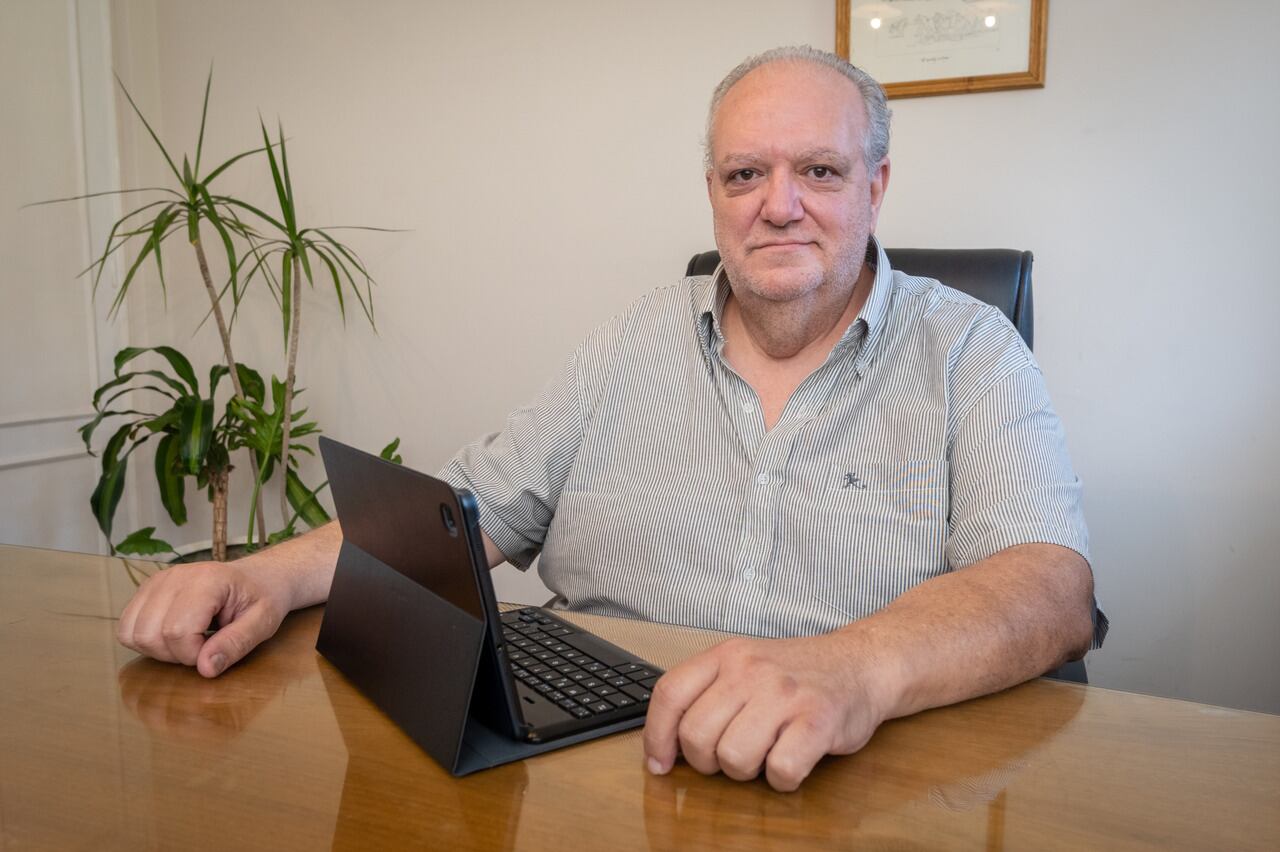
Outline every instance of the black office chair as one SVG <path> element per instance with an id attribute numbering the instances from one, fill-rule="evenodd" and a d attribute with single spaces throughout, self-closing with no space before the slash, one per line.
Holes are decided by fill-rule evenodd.
<path id="1" fill-rule="evenodd" d="M 912 275 L 932 278 L 1001 309 L 1019 332 L 1029 349 L 1033 344 L 1033 306 L 1031 276 L 1033 252 L 1004 249 L 885 249 L 892 267 Z M 718 250 L 694 254 L 687 265 L 686 276 L 711 275 L 720 261 Z M 1083 660 L 1069 662 L 1045 675 L 1049 677 L 1077 683 L 1088 683 L 1087 671 Z"/>
<path id="2" fill-rule="evenodd" d="M 892 267 L 916 276 L 932 278 L 1001 309 L 1018 330 L 1029 349 L 1033 347 L 1033 308 L 1031 278 L 1033 252 L 1004 249 L 886 249 Z M 689 262 L 685 275 L 711 275 L 721 260 L 717 251 L 709 251 L 694 255 Z"/>

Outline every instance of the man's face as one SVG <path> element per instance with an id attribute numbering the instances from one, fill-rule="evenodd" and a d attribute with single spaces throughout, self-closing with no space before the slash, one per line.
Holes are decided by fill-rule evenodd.
<path id="1" fill-rule="evenodd" d="M 834 70 L 803 62 L 774 62 L 752 70 L 728 91 L 719 105 L 712 130 L 712 167 L 707 174 L 717 244 L 735 292 L 773 301 L 788 301 L 810 295 L 822 287 L 851 290 L 861 269 L 868 238 L 874 231 L 889 169 L 887 158 L 869 178 L 861 155 L 867 119 L 856 84 Z"/>

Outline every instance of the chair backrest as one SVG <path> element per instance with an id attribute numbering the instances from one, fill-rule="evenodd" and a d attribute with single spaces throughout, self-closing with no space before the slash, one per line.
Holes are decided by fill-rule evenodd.
<path id="1" fill-rule="evenodd" d="M 1031 274 L 1033 259 L 1033 252 L 1005 249 L 885 249 L 893 268 L 914 276 L 932 278 L 999 308 L 1011 321 L 1030 349 L 1033 345 L 1034 323 Z M 720 262 L 718 251 L 709 251 L 692 256 L 685 275 L 710 275 Z"/>

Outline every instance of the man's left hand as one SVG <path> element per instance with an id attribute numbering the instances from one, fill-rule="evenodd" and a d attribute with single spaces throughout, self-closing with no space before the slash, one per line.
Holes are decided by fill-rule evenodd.
<path id="1" fill-rule="evenodd" d="M 885 679 L 870 660 L 859 660 L 847 633 L 792 639 L 732 639 L 680 664 L 655 684 L 644 734 L 648 770 L 659 775 L 670 771 L 679 751 L 693 768 L 705 774 L 723 773 L 734 780 L 750 780 L 764 771 L 770 785 L 780 791 L 794 791 L 825 754 L 850 754 L 865 745 L 889 711 Z"/>

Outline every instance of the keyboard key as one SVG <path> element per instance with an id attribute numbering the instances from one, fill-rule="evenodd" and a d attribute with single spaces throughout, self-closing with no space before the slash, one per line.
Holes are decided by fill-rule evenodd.
<path id="1" fill-rule="evenodd" d="M 642 702 L 648 701 L 651 697 L 651 691 L 648 689 L 637 684 L 629 684 L 622 687 L 622 691 L 637 701 Z"/>
<path id="2" fill-rule="evenodd" d="M 570 673 L 568 677 L 575 681 L 582 681 L 590 678 L 592 676 L 587 672 L 579 670 Z"/>
<path id="3" fill-rule="evenodd" d="M 658 678 L 655 676 L 653 677 L 647 678 L 638 682 L 642 686 L 651 690 L 656 683 Z"/>
<path id="4" fill-rule="evenodd" d="M 545 681 L 552 681 L 560 679 L 562 675 L 554 670 L 550 670 L 537 674 L 538 677 Z"/>
<path id="5" fill-rule="evenodd" d="M 589 709 L 595 713 L 604 713 L 613 709 L 613 705 L 606 701 L 598 701 L 596 704 L 589 705 Z"/>
<path id="6" fill-rule="evenodd" d="M 594 678 L 588 678 L 581 681 L 581 685 L 589 689 L 594 689 L 605 684 L 598 679 L 593 677 Z"/>
<path id="7" fill-rule="evenodd" d="M 599 685 L 591 687 L 592 691 L 598 695 L 606 697 L 612 694 L 616 694 L 617 690 L 610 686 L 603 684 L 599 684 Z"/>
<path id="8" fill-rule="evenodd" d="M 580 706 L 577 702 L 569 698 L 564 698 L 556 702 L 560 707 L 571 711 L 579 706 Z"/>
<path id="9" fill-rule="evenodd" d="M 631 683 L 630 679 L 624 676 L 619 675 L 610 678 L 606 678 L 605 682 L 612 686 L 620 688 L 627 686 Z"/>
<path id="10" fill-rule="evenodd" d="M 560 677 L 550 681 L 546 681 L 554 688 L 560 690 L 573 685 L 573 682 L 567 678 Z"/>
<path id="11" fill-rule="evenodd" d="M 645 668 L 641 668 L 631 672 L 627 676 L 631 679 L 638 682 L 648 678 L 655 677 L 657 676 L 655 672 Z"/>
<path id="12" fill-rule="evenodd" d="M 550 671 L 550 667 L 542 663 L 538 663 L 527 667 L 529 672 L 532 674 L 539 675 L 545 672 Z"/>
<path id="13" fill-rule="evenodd" d="M 579 719 L 590 717 L 593 713 L 588 709 L 579 705 L 568 711 L 572 714 Z"/>
<path id="14" fill-rule="evenodd" d="M 598 662 L 592 662 L 582 665 L 584 670 L 595 673 L 600 672 L 606 668 L 605 666 Z"/>
<path id="15" fill-rule="evenodd" d="M 564 663 L 561 665 L 555 667 L 557 671 L 566 676 L 568 676 L 580 670 L 577 667 L 570 663 Z"/>
<path id="16" fill-rule="evenodd" d="M 568 652 L 575 653 L 572 648 L 562 642 L 557 642 L 556 644 L 548 646 L 553 652 L 560 653 Z M 566 653 L 566 658 L 569 658 Z"/>
<path id="17" fill-rule="evenodd" d="M 548 693 L 552 691 L 553 687 L 547 683 L 543 682 L 535 685 L 534 689 L 541 693 Z"/>
<path id="18" fill-rule="evenodd" d="M 579 686 L 575 685 L 564 688 L 563 692 L 566 696 L 575 697 L 581 696 L 587 693 L 587 690 Z"/>
<path id="19" fill-rule="evenodd" d="M 546 631 L 551 636 L 563 637 L 572 633 L 572 631 L 563 627 L 559 627 Z"/>
<path id="20" fill-rule="evenodd" d="M 618 665 L 614 665 L 614 669 L 620 674 L 628 674 L 640 670 L 642 667 L 634 663 L 626 663 Z"/>
<path id="21" fill-rule="evenodd" d="M 620 693 L 617 693 L 606 696 L 607 700 L 615 707 L 625 707 L 634 705 L 635 703 L 632 699 Z"/>
<path id="22" fill-rule="evenodd" d="M 552 700 L 558 702 L 568 697 L 562 692 L 558 690 L 553 690 L 553 691 L 546 693 L 547 697 Z"/>

